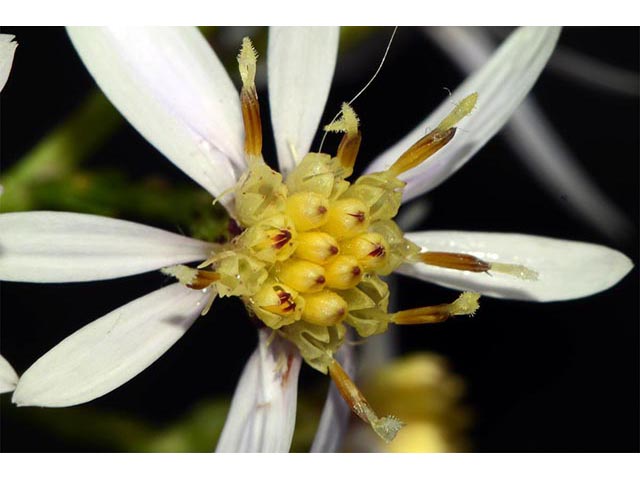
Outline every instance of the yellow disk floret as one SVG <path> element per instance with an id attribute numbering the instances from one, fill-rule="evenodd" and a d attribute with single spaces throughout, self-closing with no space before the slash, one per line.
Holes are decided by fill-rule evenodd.
<path id="1" fill-rule="evenodd" d="M 327 221 L 323 229 L 337 239 L 349 238 L 367 231 L 369 224 L 369 210 L 366 204 L 360 200 L 355 198 L 346 198 L 337 200 L 330 205 Z"/>
<path id="2" fill-rule="evenodd" d="M 355 257 L 348 255 L 338 255 L 334 260 L 325 266 L 325 274 L 327 285 L 332 288 L 342 290 L 353 288 L 361 281 L 363 273 L 363 268 Z"/>
<path id="3" fill-rule="evenodd" d="M 286 204 L 286 212 L 299 232 L 320 228 L 327 222 L 328 218 L 329 200 L 318 193 L 312 192 L 298 192 L 288 197 Z"/>
<path id="4" fill-rule="evenodd" d="M 325 270 L 321 265 L 305 260 L 295 259 L 291 259 L 278 266 L 277 275 L 283 282 L 302 293 L 316 292 L 322 290 L 326 283 Z"/>
<path id="5" fill-rule="evenodd" d="M 342 242 L 341 247 L 341 253 L 355 257 L 362 267 L 367 271 L 373 271 L 377 269 L 384 268 L 388 260 L 389 245 L 381 234 L 373 232 L 367 232 Z"/>
<path id="6" fill-rule="evenodd" d="M 305 295 L 305 307 L 302 314 L 302 319 L 314 325 L 327 326 L 331 326 L 340 322 L 346 317 L 348 309 L 348 305 L 342 297 L 333 291 L 325 290 L 321 292 Z"/>
<path id="7" fill-rule="evenodd" d="M 335 238 L 324 232 L 316 231 L 314 232 L 303 232 L 298 235 L 298 244 L 294 254 L 297 257 L 303 259 L 322 265 L 331 261 L 340 251 L 338 243 Z"/>

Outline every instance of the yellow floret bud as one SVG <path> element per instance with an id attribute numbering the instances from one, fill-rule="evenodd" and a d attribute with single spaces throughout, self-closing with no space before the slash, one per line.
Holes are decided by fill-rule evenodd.
<path id="1" fill-rule="evenodd" d="M 251 299 L 255 314 L 269 327 L 275 329 L 288 325 L 300 319 L 302 315 L 304 304 L 304 299 L 293 289 L 281 283 L 275 283 L 269 282 L 258 291 Z"/>
<path id="2" fill-rule="evenodd" d="M 328 290 L 324 290 L 320 292 L 304 295 L 305 305 L 302 315 L 302 319 L 309 323 L 322 326 L 331 326 L 336 324 L 343 320 L 346 316 L 348 311 L 348 306 L 345 300 L 336 293 Z"/>
<path id="3" fill-rule="evenodd" d="M 286 213 L 294 223 L 295 226 L 298 231 L 305 231 L 318 228 L 325 224 L 328 218 L 328 212 L 329 204 L 328 199 L 317 193 L 311 192 L 299 192 L 288 197 L 286 205 Z"/>
<path id="4" fill-rule="evenodd" d="M 315 263 L 304 260 L 290 259 L 282 264 L 279 269 L 278 274 L 280 280 L 298 291 L 303 293 L 312 292 L 317 292 L 323 289 L 326 283 L 325 275 L 325 271 L 323 267 Z"/>
<path id="5" fill-rule="evenodd" d="M 380 234 L 372 232 L 368 232 L 346 240 L 341 245 L 341 250 L 343 254 L 355 257 L 365 270 L 369 271 L 384 267 L 388 260 L 389 250 L 389 246 L 385 239 Z"/>
<path id="6" fill-rule="evenodd" d="M 293 256 L 322 265 L 332 260 L 339 252 L 339 247 L 337 241 L 329 234 L 322 232 L 305 232 L 298 234 L 297 241 L 298 245 Z"/>
<path id="7" fill-rule="evenodd" d="M 354 198 L 347 198 L 338 200 L 332 203 L 329 209 L 327 222 L 322 229 L 338 239 L 349 238 L 357 235 L 366 231 L 369 224 L 369 209 L 361 200 Z"/>
<path id="8" fill-rule="evenodd" d="M 363 268 L 355 257 L 348 255 L 339 255 L 330 263 L 325 266 L 325 275 L 327 286 L 337 289 L 342 290 L 353 288 L 361 281 L 363 274 Z"/>

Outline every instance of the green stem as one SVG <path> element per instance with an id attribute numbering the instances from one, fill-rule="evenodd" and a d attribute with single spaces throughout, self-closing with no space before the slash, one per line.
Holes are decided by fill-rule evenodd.
<path id="1" fill-rule="evenodd" d="M 0 211 L 27 210 L 34 207 L 33 200 L 33 191 L 38 185 L 63 178 L 79 163 L 93 154 L 123 123 L 123 119 L 101 92 L 93 90 L 77 110 L 72 113 L 67 120 L 57 127 L 28 152 L 10 169 L 2 177 L 0 181 L 3 187 L 3 193 L 0 199 Z"/>

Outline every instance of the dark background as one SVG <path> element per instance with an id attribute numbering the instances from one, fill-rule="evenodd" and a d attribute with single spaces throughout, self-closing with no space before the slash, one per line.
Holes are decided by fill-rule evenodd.
<path id="1" fill-rule="evenodd" d="M 468 388 L 466 402 L 474 412 L 471 449 L 484 452 L 638 452 L 639 394 L 638 267 L 618 285 L 596 296 L 570 302 L 538 304 L 483 298 L 479 313 L 472 319 L 460 317 L 439 325 L 408 327 L 400 332 L 404 351 L 430 350 L 446 355 L 456 373 L 465 378 Z M 594 89 L 552 71 L 545 71 L 534 89 L 535 96 L 562 137 L 596 181 L 634 223 L 635 233 L 616 244 L 570 215 L 561 204 L 568 201 L 564 192 L 547 193 L 528 173 L 500 136 L 491 141 L 476 157 L 448 181 L 428 195 L 433 209 L 421 228 L 519 232 L 607 244 L 622 251 L 638 265 L 638 99 Z M 91 403 L 98 408 L 137 415 L 152 422 L 163 423 L 179 417 L 202 398 L 232 392 L 242 368 L 255 343 L 255 334 L 238 301 L 220 301 L 162 358 L 123 387 Z M 7 168 L 81 102 L 93 83 L 72 48 L 62 28 L 5 28 L 2 32 L 15 34 L 19 43 L 12 74 L 2 94 L 2 169 Z M 4 282 L 1 287 L 2 353 L 20 373 L 67 335 L 109 311 L 162 285 L 164 279 L 157 272 L 129 278 L 88 284 L 38 285 Z M 454 88 L 462 78 L 455 66 L 416 29 L 401 28 L 381 74 L 354 106 L 361 119 L 364 140 L 359 159 L 362 166 L 419 121 L 445 98 L 443 87 Z M 190 181 L 126 125 L 88 162 L 89 167 L 117 166 L 135 178 L 151 171 L 185 185 Z M 638 72 L 638 28 L 568 28 L 559 42 L 606 62 Z M 333 112 L 365 83 L 377 65 L 391 30 L 383 30 L 337 64 L 337 82 L 327 106 Z M 2 398 L 2 451 L 87 451 L 100 447 L 63 440 L 13 415 L 7 398 Z M 451 300 L 451 291 L 402 277 L 399 290 L 400 304 L 406 308 Z M 325 381 L 307 370 L 302 385 Z M 269 132 L 266 92 L 262 92 L 265 132 Z M 274 151 L 270 138 L 265 153 Z M 175 231 L 180 226 L 160 225 Z"/>

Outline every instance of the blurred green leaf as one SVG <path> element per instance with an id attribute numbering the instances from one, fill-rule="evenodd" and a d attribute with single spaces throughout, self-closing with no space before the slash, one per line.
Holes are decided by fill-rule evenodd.
<path id="1" fill-rule="evenodd" d="M 39 207 L 33 197 L 40 186 L 47 183 L 65 178 L 77 164 L 97 151 L 100 147 L 123 123 L 123 119 L 101 92 L 94 90 L 71 115 L 27 153 L 10 169 L 0 178 L 0 182 L 3 186 L 3 193 L 0 199 L 0 211 L 17 211 L 33 209 Z"/>

